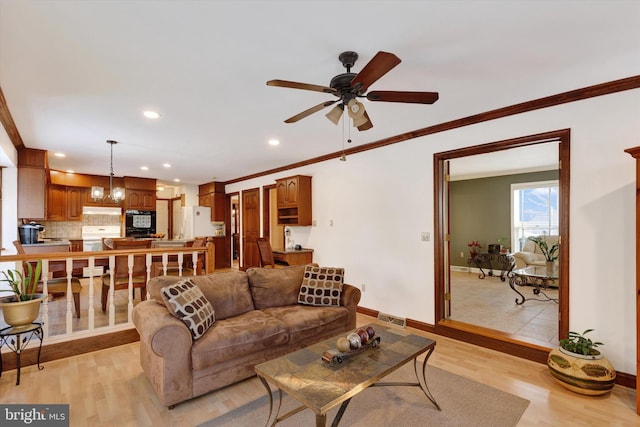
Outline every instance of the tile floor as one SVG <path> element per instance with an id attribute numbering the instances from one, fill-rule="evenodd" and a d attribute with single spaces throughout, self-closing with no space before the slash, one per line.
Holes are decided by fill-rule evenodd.
<path id="1" fill-rule="evenodd" d="M 503 283 L 499 277 L 488 276 L 483 279 L 478 279 L 478 274 L 470 272 L 451 271 L 452 306 L 450 319 L 480 326 L 512 334 L 538 342 L 554 346 L 558 344 L 558 304 L 551 301 L 544 301 L 527 300 L 523 305 L 516 305 L 515 300 L 519 296 L 509 287 L 508 279 Z M 528 298 L 534 298 L 532 286 L 517 289 Z M 544 292 L 551 298 L 558 298 L 558 289 L 551 288 Z"/>

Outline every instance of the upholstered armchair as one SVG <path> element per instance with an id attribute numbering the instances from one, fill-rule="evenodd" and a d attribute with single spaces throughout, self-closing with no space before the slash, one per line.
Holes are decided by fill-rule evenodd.
<path id="1" fill-rule="evenodd" d="M 545 266 L 546 262 L 545 257 L 537 244 L 531 240 L 527 240 L 521 251 L 513 254 L 515 261 L 515 265 L 514 269 L 519 269 L 531 266 Z M 546 235 L 540 237 L 544 238 L 547 243 L 550 247 L 558 242 L 559 236 L 557 235 Z"/>

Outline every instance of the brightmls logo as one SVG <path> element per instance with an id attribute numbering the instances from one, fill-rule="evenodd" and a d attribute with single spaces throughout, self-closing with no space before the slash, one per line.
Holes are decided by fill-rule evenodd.
<path id="1" fill-rule="evenodd" d="M 32 425 L 34 426 L 69 427 L 69 404 L 37 405 L 26 405 L 14 404 L 12 405 L 0 405 L 0 425 L 5 426 L 19 426 Z"/>

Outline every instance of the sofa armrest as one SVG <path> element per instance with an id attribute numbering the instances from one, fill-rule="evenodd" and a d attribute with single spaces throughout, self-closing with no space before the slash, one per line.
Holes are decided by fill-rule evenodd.
<path id="1" fill-rule="evenodd" d="M 193 397 L 193 381 L 191 352 L 193 340 L 187 327 L 182 321 L 176 318 L 163 306 L 152 300 L 145 300 L 136 305 L 133 311 L 133 322 L 140 336 L 140 363 L 152 387 L 164 405 L 170 407 L 178 403 Z"/>
<path id="2" fill-rule="evenodd" d="M 347 284 L 343 284 L 343 287 L 341 297 L 341 302 L 340 300 L 341 305 L 346 307 L 355 309 L 357 306 L 361 298 L 361 293 L 360 289 L 354 286 Z"/>
<path id="3" fill-rule="evenodd" d="M 192 343 L 192 338 L 189 330 L 184 323 L 171 314 L 166 308 L 155 301 L 150 300 L 140 302 L 135 308 L 133 312 L 133 322 L 140 336 L 140 340 L 146 342 L 158 356 L 172 358 L 176 356 L 176 350 L 190 358 L 190 351 Z"/>

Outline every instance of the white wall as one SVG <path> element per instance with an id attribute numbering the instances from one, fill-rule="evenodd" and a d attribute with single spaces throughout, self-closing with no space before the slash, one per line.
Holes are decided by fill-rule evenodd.
<path id="1" fill-rule="evenodd" d="M 433 241 L 420 242 L 420 233 L 427 230 L 433 237 L 433 153 L 457 148 L 566 128 L 571 128 L 570 277 L 570 329 L 578 331 L 594 327 L 592 337 L 606 343 L 602 349 L 619 371 L 635 375 L 635 160 L 622 150 L 640 145 L 640 90 L 633 90 L 523 114 L 453 130 L 349 156 L 345 163 L 336 159 L 230 185 L 226 189 L 226 193 L 271 184 L 278 178 L 298 174 L 313 175 L 313 216 L 317 226 L 294 229 L 294 243 L 315 249 L 314 260 L 323 266 L 345 266 L 345 281 L 360 287 L 367 284 L 360 304 L 365 307 L 434 324 L 434 270 Z"/>
<path id="2" fill-rule="evenodd" d="M 18 239 L 17 204 L 17 152 L 4 128 L 0 125 L 0 166 L 3 167 L 2 174 L 2 235 L 2 247 L 6 249 L 1 252 L 5 255 L 10 254 L 16 254 L 17 252 L 12 242 Z M 7 267 L 1 266 L 3 270 Z M 12 264 L 11 268 L 15 267 Z"/>

